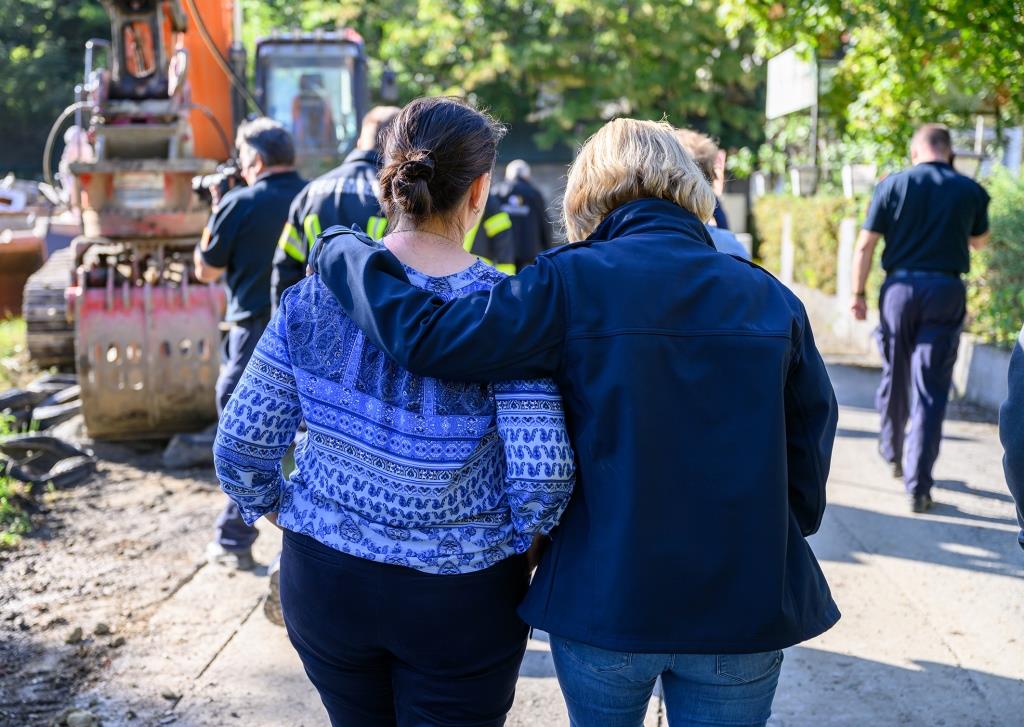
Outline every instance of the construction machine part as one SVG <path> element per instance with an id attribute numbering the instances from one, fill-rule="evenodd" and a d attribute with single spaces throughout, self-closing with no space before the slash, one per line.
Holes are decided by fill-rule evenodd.
<path id="1" fill-rule="evenodd" d="M 74 367 L 74 328 L 68 317 L 65 292 L 71 282 L 74 263 L 71 247 L 54 252 L 40 270 L 30 276 L 25 286 L 22 309 L 27 331 L 27 345 L 30 357 L 41 368 L 56 366 L 66 370 Z"/>
<path id="2" fill-rule="evenodd" d="M 49 484 L 59 488 L 71 486 L 84 480 L 96 471 L 96 460 L 90 453 L 52 436 L 40 435 L 23 435 L 6 439 L 0 443 L 0 473 L 33 486 Z"/>
<path id="3" fill-rule="evenodd" d="M 76 353 L 83 417 L 91 438 L 119 439 L 158 438 L 203 427 L 216 418 L 214 387 L 219 368 L 219 323 L 224 307 L 224 289 L 195 283 L 189 258 L 195 240 L 155 241 L 142 243 L 95 245 L 84 252 L 77 286 L 69 292 L 76 322 Z"/>
<path id="4" fill-rule="evenodd" d="M 214 173 L 217 163 L 203 159 L 127 159 L 127 160 L 74 163 L 70 167 L 81 187 L 82 216 L 86 236 L 125 239 L 150 238 L 199 237 L 210 213 L 210 208 L 192 193 L 192 177 Z"/>
<path id="5" fill-rule="evenodd" d="M 19 314 L 23 304 L 23 290 L 28 278 L 43 265 L 45 257 L 44 242 L 36 236 L 33 230 L 29 229 L 22 230 L 0 229 L 0 315 L 0 319 Z M 0 216 L 0 228 L 5 223 Z"/>

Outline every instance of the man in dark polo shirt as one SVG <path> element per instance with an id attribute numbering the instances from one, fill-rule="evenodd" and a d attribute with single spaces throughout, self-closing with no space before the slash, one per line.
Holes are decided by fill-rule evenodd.
<path id="1" fill-rule="evenodd" d="M 865 287 L 878 238 L 886 238 L 881 261 L 886 274 L 879 301 L 880 323 L 877 335 L 883 361 L 882 379 L 875 400 L 881 418 L 879 452 L 893 467 L 895 477 L 903 476 L 913 512 L 922 513 L 931 508 L 932 469 L 938 455 L 944 418 L 966 305 L 965 288 L 960 276 L 969 271 L 969 247 L 980 249 L 988 240 L 987 194 L 978 183 L 956 172 L 952 166 L 952 145 L 948 128 L 932 123 L 918 129 L 911 142 L 912 167 L 888 177 L 877 186 L 854 253 L 852 311 L 858 320 L 866 319 Z"/>
<path id="2" fill-rule="evenodd" d="M 239 127 L 236 143 L 242 175 L 248 186 L 234 188 L 223 197 L 213 213 L 194 254 L 196 276 L 204 282 L 212 282 L 224 275 L 228 300 L 226 319 L 228 329 L 221 346 L 221 369 L 216 385 L 218 414 L 223 411 L 248 362 L 257 342 L 269 321 L 271 310 L 271 272 L 274 253 L 292 201 L 306 184 L 294 169 L 294 145 L 291 135 L 280 123 L 267 118 L 258 118 Z M 230 500 L 217 520 L 215 541 L 210 544 L 207 555 L 210 560 L 245 569 L 253 567 L 251 547 L 258 534 L 255 528 L 245 524 L 234 504 Z"/>

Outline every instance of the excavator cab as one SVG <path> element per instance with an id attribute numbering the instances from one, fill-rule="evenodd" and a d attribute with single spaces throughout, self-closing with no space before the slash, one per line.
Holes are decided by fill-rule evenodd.
<path id="1" fill-rule="evenodd" d="M 365 49 L 361 36 L 350 28 L 336 32 L 298 33 L 277 34 L 257 40 L 255 62 L 255 91 L 257 99 L 267 115 L 283 124 L 293 134 L 299 171 L 308 180 L 336 166 L 354 146 L 359 133 L 361 121 L 369 106 Z"/>

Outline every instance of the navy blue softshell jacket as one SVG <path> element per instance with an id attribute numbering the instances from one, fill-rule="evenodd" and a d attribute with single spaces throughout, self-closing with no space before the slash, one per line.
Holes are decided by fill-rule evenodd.
<path id="1" fill-rule="evenodd" d="M 1020 545 L 1024 549 L 1024 330 L 1023 328 L 1011 356 L 1008 377 L 1008 397 L 1001 407 L 999 421 L 999 432 L 1004 451 L 1004 470 L 1008 487 L 1016 503 L 1018 521 L 1021 528 L 1018 537 Z"/>
<path id="2" fill-rule="evenodd" d="M 313 266 L 367 336 L 412 372 L 450 379 L 484 380 L 553 377 L 560 387 L 577 459 L 577 487 L 519 612 L 529 624 L 560 636 L 609 649 L 640 652 L 749 653 L 787 647 L 822 633 L 840 618 L 827 584 L 805 537 L 818 530 L 825 506 L 825 489 L 837 420 L 834 393 L 799 299 L 761 268 L 716 251 L 703 225 L 694 215 L 667 201 L 643 198 L 612 211 L 586 241 L 557 248 L 489 291 L 447 302 L 408 285 L 398 260 L 363 235 L 337 229 L 325 232 Z"/>

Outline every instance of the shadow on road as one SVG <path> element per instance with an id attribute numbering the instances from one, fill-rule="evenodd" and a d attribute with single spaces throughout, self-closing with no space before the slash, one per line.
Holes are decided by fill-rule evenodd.
<path id="1" fill-rule="evenodd" d="M 880 371 L 876 369 L 830 364 L 827 368 L 839 404 L 844 407 L 875 412 L 874 397 L 880 378 Z M 946 419 L 952 421 L 995 423 L 997 417 L 995 412 L 985 410 L 965 402 L 951 401 L 947 410 Z"/>
<path id="2" fill-rule="evenodd" d="M 941 503 L 941 491 L 936 506 L 929 515 L 893 515 L 841 504 L 830 504 L 825 517 L 838 524 L 848 537 L 836 540 L 852 543 L 856 546 L 844 552 L 835 547 L 816 548 L 817 555 L 824 560 L 848 563 L 862 563 L 857 554 L 880 555 L 1024 579 L 1024 564 L 1015 537 L 1008 530 L 979 527 L 978 522 L 1015 526 L 1016 522 L 1010 518 L 990 517 L 964 512 L 952 505 Z"/>
<path id="3" fill-rule="evenodd" d="M 989 673 L 926 660 L 913 660 L 905 667 L 814 648 L 796 647 L 787 652 L 771 725 L 829 727 L 861 727 L 865 725 L 1005 725 L 1020 723 L 1020 698 L 1024 682 Z"/>

